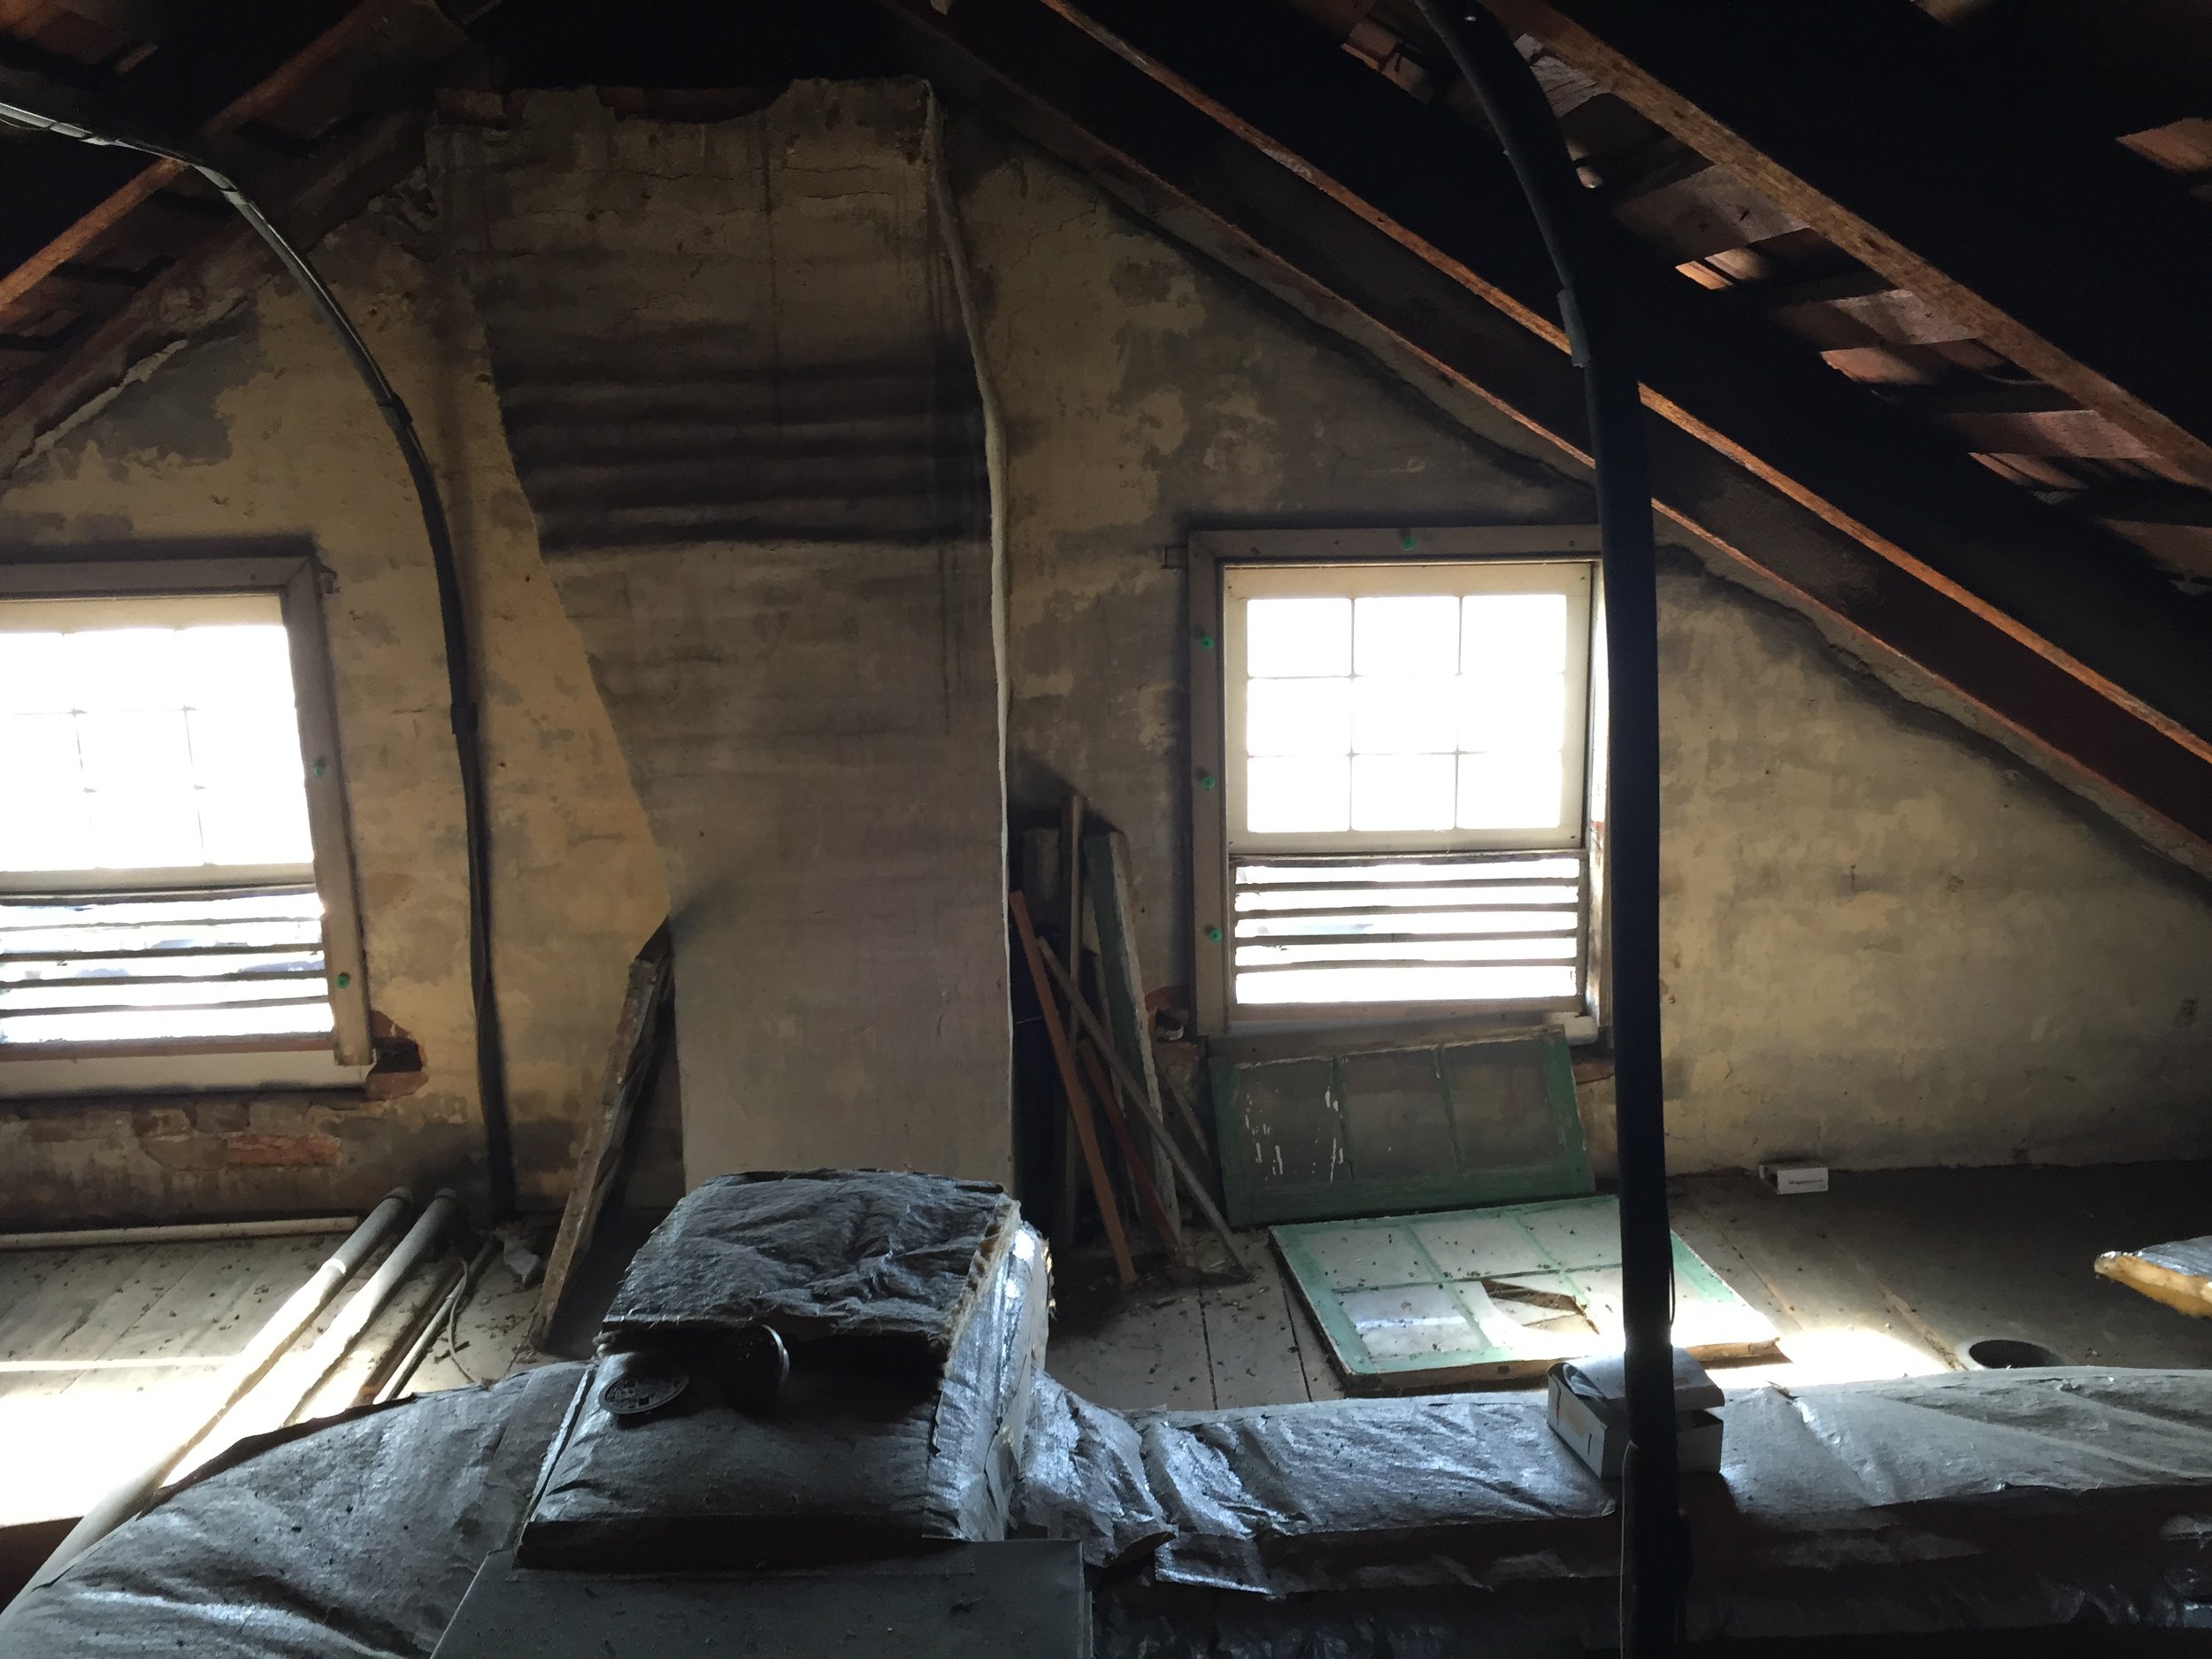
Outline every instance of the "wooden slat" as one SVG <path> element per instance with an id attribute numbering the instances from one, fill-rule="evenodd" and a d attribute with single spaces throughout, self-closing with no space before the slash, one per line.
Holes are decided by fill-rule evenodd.
<path id="1" fill-rule="evenodd" d="M 1115 1194 L 1103 1162 L 1084 1089 L 1024 896 L 1018 891 L 1010 894 L 1010 912 L 1040 1006 L 1045 1028 L 1061 1081 L 1070 1118 L 1074 1127 L 1121 1283 L 1125 1286 L 1136 1283 L 1137 1275 L 1118 1212 Z"/>
<path id="2" fill-rule="evenodd" d="M 0 308 L 18 303 L 40 283 L 68 264 L 78 259 L 123 221 L 131 211 L 176 180 L 184 170 L 180 164 L 164 159 L 146 163 L 128 181 L 88 209 L 71 227 L 0 277 Z"/>
<path id="3" fill-rule="evenodd" d="M 1288 972 L 1327 972 L 1348 970 L 1372 971 L 1420 970 L 1456 972 L 1522 968 L 1540 968 L 1573 972 L 1577 964 L 1571 957 L 1455 960 L 1410 957 L 1383 959 L 1360 957 L 1292 963 L 1248 964 L 1238 961 L 1232 965 L 1239 979 L 1263 979 Z"/>
<path id="4" fill-rule="evenodd" d="M 1146 1165 L 1146 1157 L 1131 1131 L 1097 1047 L 1086 1040 L 1078 1045 L 1087 1077 L 1096 1094 L 1137 1194 L 1141 1207 L 1162 1243 L 1171 1255 L 1179 1254 L 1181 1232 L 1179 1219 L 1166 1205 Z"/>
<path id="5" fill-rule="evenodd" d="M 2007 83 L 1953 32 L 1913 7 L 1872 0 L 1837 0 L 1811 24 L 1793 9 L 1748 0 L 1680 0 L 1659 9 L 1638 0 L 1512 0 L 1499 9 L 1594 81 L 1896 283 L 1962 321 L 1995 349 L 2101 411 L 2146 445 L 2212 481 L 2212 321 L 2203 303 L 2204 273 L 2212 270 L 2212 234 L 2199 210 L 2139 174 L 2097 133 L 2075 130 L 2032 88 Z"/>
<path id="6" fill-rule="evenodd" d="M 673 989 L 672 957 L 668 924 L 664 923 L 633 962 L 595 1108 L 587 1121 L 577 1164 L 528 1333 L 533 1344 L 543 1348 L 551 1332 L 573 1270 L 587 1254 L 601 1213 L 623 1168 L 630 1125 L 649 1083 Z"/>

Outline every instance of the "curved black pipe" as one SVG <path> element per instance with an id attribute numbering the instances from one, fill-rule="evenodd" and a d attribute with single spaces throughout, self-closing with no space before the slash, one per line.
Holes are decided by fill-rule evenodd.
<path id="1" fill-rule="evenodd" d="M 1659 737 L 1655 555 L 1641 401 L 1596 219 L 1540 83 L 1503 27 L 1479 4 L 1420 0 L 1421 9 L 1476 94 L 1515 171 L 1561 281 L 1560 306 L 1576 363 L 1582 368 L 1601 528 L 1609 675 L 1608 880 L 1625 1365 L 1630 1440 L 1623 1478 L 1622 1653 L 1640 1659 L 1672 1652 L 1679 1623 L 1688 1561 L 1679 1506 L 1671 1356 L 1672 1251 L 1666 1197 L 1663 1100 L 1661 1079 Z"/>
<path id="2" fill-rule="evenodd" d="M 476 1068 L 485 1141 L 488 1199 L 495 1220 L 505 1220 L 516 1210 L 516 1185 L 502 1041 L 490 953 L 489 832 L 480 743 L 480 722 L 472 675 L 472 650 L 456 556 L 435 478 L 404 404 L 340 303 L 318 273 L 235 182 L 214 165 L 157 139 L 102 131 L 8 103 L 0 103 L 0 120 L 96 145 L 125 149 L 188 165 L 229 202 L 316 306 L 340 343 L 394 436 L 410 475 L 431 552 L 438 593 L 450 710 L 463 798 L 468 900 L 468 948 L 476 1042 Z"/>

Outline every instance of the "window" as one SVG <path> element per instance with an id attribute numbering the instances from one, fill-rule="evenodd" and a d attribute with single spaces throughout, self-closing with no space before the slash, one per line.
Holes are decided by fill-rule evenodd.
<path id="1" fill-rule="evenodd" d="M 1286 1023 L 1422 1018 L 1471 1009 L 1579 1011 L 1587 1006 L 1594 530 L 1537 527 L 1506 530 L 1208 534 L 1194 540 L 1196 910 L 1202 1026 L 1217 1033 Z"/>
<path id="2" fill-rule="evenodd" d="M 0 565 L 0 760 L 10 783 L 0 826 L 0 1092 L 19 1094 L 122 1081 L 340 1083 L 368 1060 L 367 1016 L 314 567 L 300 557 Z M 211 1068 L 188 1064 L 203 1056 L 232 1056 Z"/>

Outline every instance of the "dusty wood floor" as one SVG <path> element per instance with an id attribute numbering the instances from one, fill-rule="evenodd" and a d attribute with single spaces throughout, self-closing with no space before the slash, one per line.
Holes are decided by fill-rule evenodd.
<path id="1" fill-rule="evenodd" d="M 219 1242 L 0 1253 L 0 1528 L 75 1516 L 92 1499 L 136 1471 L 204 1414 L 215 1367 L 238 1352 L 283 1300 L 305 1282 L 343 1235 L 334 1234 Z M 455 1323 L 452 1343 L 441 1340 L 418 1372 L 411 1393 L 500 1378 L 526 1356 L 522 1335 L 536 1301 L 495 1262 Z M 349 1402 L 354 1379 L 340 1374 L 310 1402 L 317 1416 Z M 275 1425 L 256 1417 L 248 1413 L 226 1421 L 229 1436 Z M 340 1302 L 295 1346 L 297 1357 L 343 1303 Z M 373 1325 L 365 1340 L 372 1344 L 391 1333 Z"/>
<path id="2" fill-rule="evenodd" d="M 1786 1365 L 1729 1368 L 1720 1379 L 1733 1386 L 1785 1376 L 1815 1381 L 1947 1370 L 1968 1342 L 1986 1334 L 2032 1338 L 2082 1363 L 2212 1366 L 2212 1320 L 2193 1320 L 2093 1275 L 2096 1253 L 2212 1231 L 2212 1165 L 2168 1164 L 2087 1169 L 2006 1169 L 1840 1174 L 1828 1194 L 1778 1199 L 1743 1176 L 1698 1177 L 1675 1182 L 1676 1230 L 1781 1331 Z M 232 1355 L 335 1245 L 335 1236 L 0 1255 L 0 1528 L 65 1517 L 138 1468 L 192 1418 L 215 1364 Z M 1263 1232 L 1241 1240 L 1255 1277 L 1244 1285 L 1142 1288 L 1089 1323 L 1070 1318 L 1055 1328 L 1048 1363 L 1063 1381 L 1102 1403 L 1122 1408 L 1214 1409 L 1337 1397 L 1341 1392 L 1318 1336 L 1285 1284 Z M 537 1359 L 523 1338 L 536 1298 L 495 1263 L 414 1380 L 413 1393 L 492 1379 Z M 560 1348 L 580 1353 L 623 1263 L 654 1217 L 643 1213 L 612 1227 Z M 1064 1267 L 1063 1307 L 1081 1302 L 1069 1293 L 1077 1265 Z"/>
<path id="3" fill-rule="evenodd" d="M 1968 1343 L 1985 1336 L 2026 1337 L 2086 1364 L 2212 1367 L 2212 1320 L 2191 1319 L 2093 1275 L 2097 1253 L 2212 1232 L 2212 1164 L 2180 1164 L 2073 1169 L 2015 1168 L 1838 1173 L 1829 1194 L 1778 1198 L 1745 1175 L 1693 1177 L 1673 1182 L 1675 1229 L 1728 1283 L 1776 1323 L 1787 1363 L 1717 1370 L 1723 1385 L 1872 1379 L 1954 1370 Z M 1140 1288 L 1096 1321 L 1071 1318 L 1054 1332 L 1048 1367 L 1062 1382 L 1101 1403 L 1124 1409 L 1200 1409 L 1340 1396 L 1325 1350 L 1259 1232 L 1243 1236 L 1244 1255 L 1256 1275 L 1248 1286 Z"/>

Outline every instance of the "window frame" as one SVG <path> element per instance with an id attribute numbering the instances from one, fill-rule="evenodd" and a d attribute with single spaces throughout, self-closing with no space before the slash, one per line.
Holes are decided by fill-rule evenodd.
<path id="1" fill-rule="evenodd" d="M 287 553 L 37 557 L 0 562 L 0 603 L 24 600 L 162 599 L 225 594 L 275 596 L 287 637 L 305 787 L 315 888 L 322 903 L 326 989 L 334 1012 L 332 1037 L 211 1038 L 44 1044 L 0 1049 L 0 1064 L 183 1056 L 331 1051 L 337 1066 L 360 1068 L 373 1063 L 369 997 L 357 872 L 322 598 L 332 579 L 310 551 Z M 150 888 L 122 885 L 94 891 L 119 894 L 160 891 L 202 892 L 238 884 L 219 879 Z M 28 895 L 41 888 L 8 889 Z"/>
<path id="2" fill-rule="evenodd" d="M 1443 1023 L 1526 1026 L 1533 1015 L 1550 1019 L 1578 1013 L 1585 1033 L 1594 1031 L 1604 1000 L 1602 936 L 1605 764 L 1603 614 L 1599 529 L 1592 525 L 1516 525 L 1423 527 L 1197 531 L 1188 538 L 1189 770 L 1192 880 L 1191 939 L 1196 1026 L 1203 1035 L 1242 1037 L 1300 1028 L 1429 1027 Z M 1583 816 L 1572 834 L 1534 833 L 1514 843 L 1458 841 L 1462 860 L 1521 856 L 1546 850 L 1579 850 L 1585 869 L 1578 926 L 1581 995 L 1578 1009 L 1563 1009 L 1557 999 L 1450 1003 L 1273 1005 L 1262 1016 L 1243 1009 L 1232 1025 L 1230 992 L 1234 944 L 1230 838 L 1229 655 L 1225 634 L 1226 570 L 1243 565 L 1321 566 L 1454 564 L 1586 563 L 1591 566 L 1587 611 L 1590 635 L 1582 692 Z M 1288 860 L 1386 856 L 1391 842 L 1353 831 L 1332 848 L 1284 852 Z M 1446 850 L 1450 841 L 1440 833 L 1421 848 L 1417 834 L 1396 839 L 1395 846 L 1417 857 Z"/>

